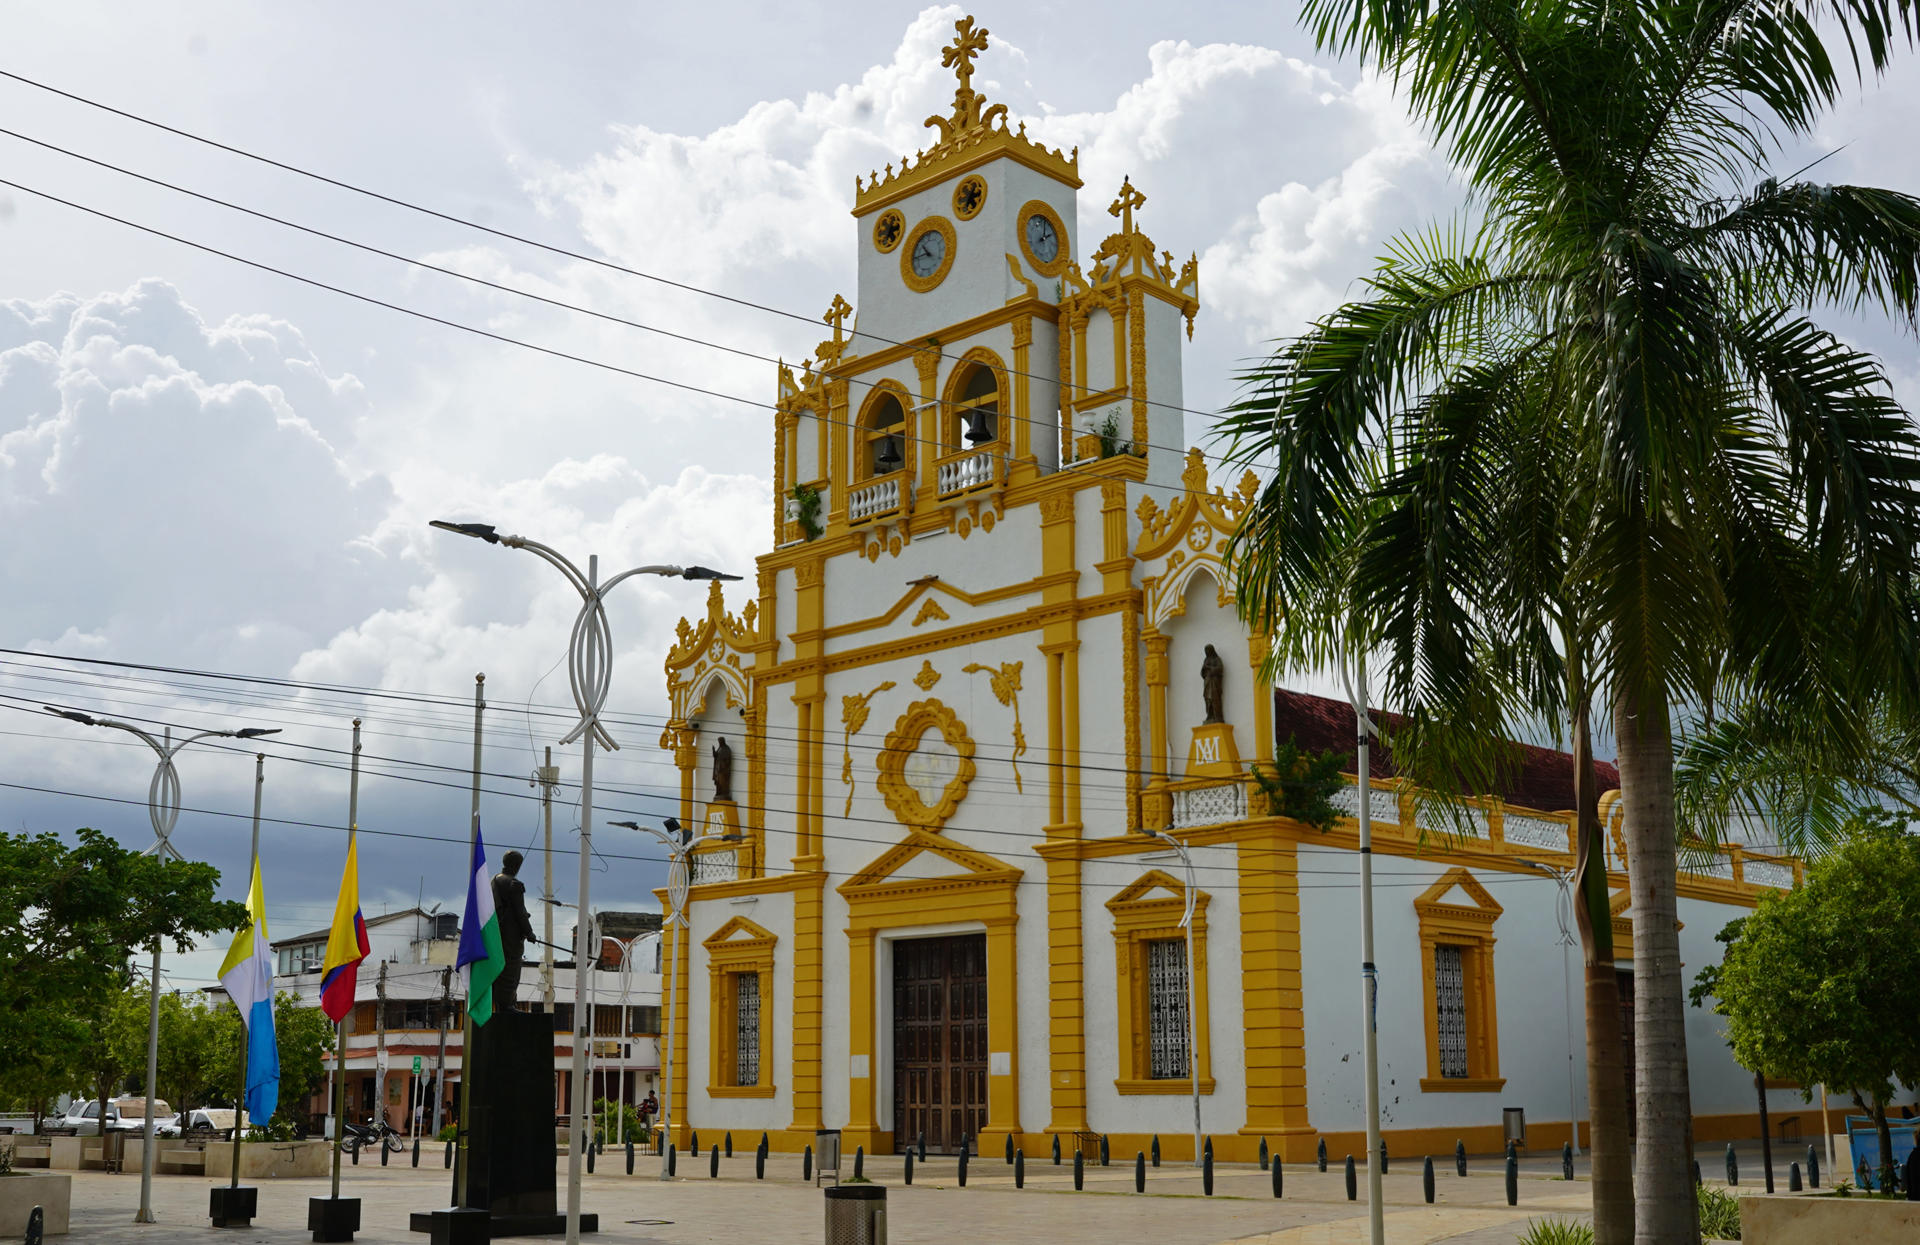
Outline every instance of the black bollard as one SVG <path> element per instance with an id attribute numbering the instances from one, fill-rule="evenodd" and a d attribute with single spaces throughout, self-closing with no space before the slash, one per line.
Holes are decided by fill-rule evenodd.
<path id="1" fill-rule="evenodd" d="M 725 1157 L 729 1158 L 733 1157 L 733 1143 L 730 1130 L 725 1132 L 724 1137 L 724 1141 Z"/>
<path id="2" fill-rule="evenodd" d="M 1357 1187 L 1356 1170 L 1353 1156 L 1349 1154 L 1346 1158 L 1345 1165 L 1345 1183 L 1348 1201 L 1357 1201 Z"/>
<path id="3" fill-rule="evenodd" d="M 1160 1141 L 1157 1134 L 1154 1134 L 1151 1139 L 1151 1158 L 1152 1166 L 1157 1169 L 1161 1164 L 1161 1150 Z"/>
<path id="4" fill-rule="evenodd" d="M 30 1210 L 25 1228 L 24 1245 L 42 1245 L 44 1237 L 44 1207 L 35 1204 Z"/>
<path id="5" fill-rule="evenodd" d="M 385 1145 L 383 1140 L 380 1146 L 380 1162 L 382 1167 L 388 1166 L 389 1154 L 389 1147 Z"/>
<path id="6" fill-rule="evenodd" d="M 1205 1196 L 1212 1197 L 1214 1184 L 1214 1161 L 1210 1146 L 1204 1153 L 1202 1166 L 1203 1192 Z"/>
<path id="7" fill-rule="evenodd" d="M 1146 1177 L 1146 1157 L 1144 1152 L 1137 1150 L 1134 1176 L 1134 1180 L 1136 1193 L 1144 1193 Z"/>
<path id="8" fill-rule="evenodd" d="M 1506 1157 L 1516 1159 L 1518 1154 L 1517 1149 L 1517 1141 L 1511 1139 L 1506 1142 L 1505 1153 Z"/>
<path id="9" fill-rule="evenodd" d="M 969 1155 L 969 1148 L 963 1144 L 957 1166 L 957 1181 L 959 1187 L 964 1188 L 967 1182 Z"/>
<path id="10" fill-rule="evenodd" d="M 1282 1165 L 1277 1159 L 1270 1164 L 1272 1194 L 1275 1199 L 1280 1199 L 1283 1195 L 1283 1174 Z"/>
<path id="11" fill-rule="evenodd" d="M 666 1158 L 667 1174 L 669 1178 L 675 1177 L 677 1172 L 677 1145 L 670 1141 L 667 1143 Z"/>
<path id="12" fill-rule="evenodd" d="M 1905 1193 L 1908 1201 L 1920 1201 L 1920 1148 L 1910 1153 L 1904 1172 Z"/>
<path id="13" fill-rule="evenodd" d="M 1016 1190 L 1024 1187 L 1025 1166 L 1024 1161 L 1024 1151 L 1015 1151 L 1014 1164 L 1014 1178 Z"/>
<path id="14" fill-rule="evenodd" d="M 803 1182 L 813 1182 L 813 1152 L 810 1144 L 803 1149 Z"/>
<path id="15" fill-rule="evenodd" d="M 1518 1185 L 1518 1163 L 1517 1154 L 1510 1154 L 1506 1160 L 1505 1169 L 1505 1178 L 1507 1201 L 1509 1206 L 1517 1205 Z"/>
<path id="16" fill-rule="evenodd" d="M 411 1158 L 411 1166 L 417 1169 L 419 1165 L 421 1142 L 420 1136 L 416 1135 L 413 1142 Z"/>
<path id="17" fill-rule="evenodd" d="M 635 1150 L 633 1141 L 630 1136 L 625 1143 L 625 1160 L 626 1174 L 631 1176 L 634 1170 L 635 1156 Z"/>
<path id="18" fill-rule="evenodd" d="M 353 1165 L 357 1166 L 360 1155 L 360 1146 L 355 1146 L 351 1151 L 351 1160 Z"/>
<path id="19" fill-rule="evenodd" d="M 1073 1171 L 1074 1187 L 1077 1192 L 1084 1188 L 1084 1157 L 1081 1151 L 1076 1149 L 1074 1153 Z"/>
<path id="20" fill-rule="evenodd" d="M 1431 1156 L 1425 1156 L 1423 1163 L 1423 1192 L 1426 1203 L 1433 1204 L 1435 1197 L 1435 1177 L 1434 1168 Z"/>
<path id="21" fill-rule="evenodd" d="M 764 1130 L 758 1145 L 758 1150 L 763 1156 L 769 1151 L 769 1136 Z"/>
<path id="22" fill-rule="evenodd" d="M 1699 1161 L 1695 1158 L 1692 1162 L 1692 1170 L 1693 1176 L 1696 1186 L 1703 1185 L 1703 1179 Z"/>
<path id="23" fill-rule="evenodd" d="M 1463 1139 L 1456 1141 L 1455 1158 L 1457 1176 L 1464 1178 L 1467 1174 L 1467 1157 Z"/>
<path id="24" fill-rule="evenodd" d="M 918 1161 L 924 1164 L 926 1161 L 926 1142 L 924 1129 L 918 1134 L 917 1147 L 917 1155 Z"/>
<path id="25" fill-rule="evenodd" d="M 1568 1181 L 1574 1180 L 1574 1162 L 1572 1146 L 1570 1141 L 1563 1144 L 1562 1155 L 1562 1162 L 1563 1178 Z"/>
<path id="26" fill-rule="evenodd" d="M 446 1144 L 443 1163 L 445 1168 L 450 1170 L 455 1148 L 455 1143 L 449 1140 Z"/>
<path id="27" fill-rule="evenodd" d="M 1327 1170 L 1328 1154 L 1325 1141 L 1322 1137 L 1317 1143 L 1317 1162 L 1318 1170 L 1323 1173 Z"/>
<path id="28" fill-rule="evenodd" d="M 717 1144 L 711 1147 L 709 1170 L 710 1179 L 717 1178 L 719 1172 L 720 1156 L 720 1148 Z"/>
<path id="29" fill-rule="evenodd" d="M 1006 1163 L 1011 1164 L 1015 1162 L 1015 1155 L 1014 1144 L 1012 1140 L 1011 1133 L 1008 1133 L 1005 1139 L 1004 1154 Z"/>
<path id="30" fill-rule="evenodd" d="M 1384 1136 L 1380 1142 L 1379 1151 L 1379 1156 L 1381 1169 L 1383 1176 L 1387 1174 L 1389 1170 L 1387 1144 Z"/>
<path id="31" fill-rule="evenodd" d="M 1110 1166 L 1110 1155 L 1109 1140 L 1107 1134 L 1102 1134 L 1100 1139 L 1099 1156 L 1101 1167 Z"/>
<path id="32" fill-rule="evenodd" d="M 689 1152 L 696 1156 L 700 1153 L 699 1138 L 697 1130 L 691 1132 L 690 1141 Z"/>
<path id="33" fill-rule="evenodd" d="M 858 1181 L 864 1179 L 864 1146 L 857 1146 L 854 1162 L 854 1171 L 853 1180 Z"/>
<path id="34" fill-rule="evenodd" d="M 1820 1170 L 1818 1153 L 1814 1146 L 1810 1144 L 1807 1149 L 1807 1160 L 1809 1183 L 1810 1187 L 1816 1189 L 1820 1187 Z"/>
<path id="35" fill-rule="evenodd" d="M 1259 1169 L 1265 1171 L 1269 1168 L 1270 1156 L 1267 1140 L 1263 1135 L 1259 1141 L 1258 1156 Z"/>
<path id="36" fill-rule="evenodd" d="M 755 1180 L 764 1180 L 767 1155 L 767 1150 L 764 1144 L 755 1151 Z"/>
<path id="37" fill-rule="evenodd" d="M 1788 1192 L 1802 1192 L 1802 1180 L 1799 1162 L 1790 1162 Z"/>
<path id="38" fill-rule="evenodd" d="M 906 1185 L 911 1186 L 913 1179 L 914 1153 L 913 1149 L 910 1145 L 905 1152 L 904 1181 Z"/>
<path id="39" fill-rule="evenodd" d="M 1213 1153 L 1213 1149 L 1210 1136 L 1204 1136 L 1202 1144 L 1202 1158 L 1211 1158 Z"/>
<path id="40" fill-rule="evenodd" d="M 1731 1187 L 1739 1185 L 1738 1172 L 1738 1166 L 1736 1154 L 1733 1144 L 1729 1142 L 1726 1149 L 1725 1163 L 1728 1185 Z"/>
<path id="41" fill-rule="evenodd" d="M 1062 1156 L 1059 1135 L 1055 1133 L 1052 1139 L 1051 1154 L 1053 1165 L 1060 1165 L 1062 1161 Z M 1079 1151 L 1076 1148 L 1076 1157 Z"/>
<path id="42" fill-rule="evenodd" d="M 588 1173 L 593 1173 L 595 1169 L 597 1147 L 590 1146 L 586 1148 L 586 1168 Z"/>

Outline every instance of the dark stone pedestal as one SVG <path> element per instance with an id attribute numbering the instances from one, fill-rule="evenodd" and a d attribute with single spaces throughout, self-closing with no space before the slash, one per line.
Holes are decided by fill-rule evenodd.
<path id="1" fill-rule="evenodd" d="M 468 1209 L 412 1213 L 410 1230 L 431 1234 L 431 1245 L 455 1245 L 509 1236 L 554 1234 L 565 1231 L 565 1216 L 557 1204 L 553 1137 L 552 1068 L 553 1032 L 549 1016 L 513 1011 L 497 1011 L 489 1021 L 476 1029 L 467 1067 L 472 1078 L 468 1117 L 464 1204 Z M 597 1215 L 582 1213 L 580 1231 L 597 1232 Z M 471 1215 L 484 1221 L 479 1230 L 470 1226 Z"/>
<path id="2" fill-rule="evenodd" d="M 257 1213 L 257 1188 L 249 1186 L 215 1186 L 210 1191 L 210 1217 L 212 1226 L 219 1228 L 246 1228 L 251 1226 L 251 1221 Z"/>
<path id="3" fill-rule="evenodd" d="M 360 1226 L 360 1198 L 324 1198 L 314 1197 L 309 1199 L 308 1225 L 314 1242 L 351 1242 Z"/>

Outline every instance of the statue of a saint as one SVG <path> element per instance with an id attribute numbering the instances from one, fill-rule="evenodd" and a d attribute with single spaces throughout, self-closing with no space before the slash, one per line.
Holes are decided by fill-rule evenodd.
<path id="1" fill-rule="evenodd" d="M 731 790 L 732 751 L 726 739 L 722 737 L 712 751 L 713 764 L 712 775 L 714 793 L 712 798 L 714 802 L 731 802 L 733 798 Z"/>
<path id="2" fill-rule="evenodd" d="M 1212 644 L 1207 644 L 1201 670 L 1205 715 L 1204 724 L 1224 723 L 1223 698 L 1224 663 Z"/>
<path id="3" fill-rule="evenodd" d="M 525 902 L 525 885 L 516 877 L 524 858 L 519 851 L 508 851 L 503 858 L 502 871 L 493 877 L 491 884 L 505 966 L 492 985 L 492 1001 L 495 1012 L 514 1010 L 526 942 L 537 939 Z"/>

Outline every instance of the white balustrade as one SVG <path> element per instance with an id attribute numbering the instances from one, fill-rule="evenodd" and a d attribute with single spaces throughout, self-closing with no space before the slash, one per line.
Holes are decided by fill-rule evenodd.
<path id="1" fill-rule="evenodd" d="M 1400 817 L 1398 792 L 1391 788 L 1384 788 L 1370 784 L 1369 794 L 1370 818 L 1373 824 L 1397 825 Z M 1334 795 L 1331 801 L 1340 812 L 1349 818 L 1357 820 L 1359 806 L 1357 785 L 1349 784 L 1342 786 Z"/>
<path id="2" fill-rule="evenodd" d="M 1460 838 L 1487 841 L 1491 837 L 1490 821 L 1485 810 L 1475 805 L 1451 811 L 1443 804 L 1436 801 L 1416 801 L 1416 825 L 1421 834 L 1446 840 Z"/>
<path id="3" fill-rule="evenodd" d="M 736 881 L 739 876 L 737 852 L 733 850 L 697 854 L 691 857 L 691 884 L 696 886 L 705 884 Z"/>
<path id="4" fill-rule="evenodd" d="M 1568 823 L 1558 820 L 1508 812 L 1503 819 L 1503 837 L 1507 844 L 1531 847 L 1563 854 L 1572 852 Z"/>
<path id="5" fill-rule="evenodd" d="M 894 512 L 900 508 L 902 480 L 896 476 L 850 491 L 848 501 L 848 517 L 850 522 L 857 522 L 877 516 Z"/>
<path id="6" fill-rule="evenodd" d="M 1246 787 L 1238 781 L 1198 787 L 1177 788 L 1172 791 L 1172 820 L 1174 828 L 1179 829 L 1244 820 L 1249 815 Z"/>
<path id="7" fill-rule="evenodd" d="M 1749 855 L 1743 863 L 1744 880 L 1751 885 L 1773 887 L 1784 890 L 1793 888 L 1794 876 L 1791 866 L 1778 861 L 1757 859 Z"/>
<path id="8" fill-rule="evenodd" d="M 938 492 L 943 496 L 993 482 L 998 476 L 998 455 L 991 451 L 984 451 L 941 463 L 937 471 Z"/>

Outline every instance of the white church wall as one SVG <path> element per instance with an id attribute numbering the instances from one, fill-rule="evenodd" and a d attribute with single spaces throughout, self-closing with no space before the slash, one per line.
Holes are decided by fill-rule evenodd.
<path id="1" fill-rule="evenodd" d="M 799 763 L 798 732 L 798 711 L 791 699 L 791 685 L 781 684 L 771 688 L 766 699 L 764 808 L 751 813 L 743 812 L 743 817 L 760 816 L 765 832 L 765 860 L 770 872 L 784 872 L 798 851 L 795 811 L 797 800 L 797 774 Z"/>
<path id="2" fill-rule="evenodd" d="M 701 1128 L 762 1129 L 780 1126 L 792 1116 L 793 950 L 793 896 L 788 893 L 774 893 L 741 900 L 710 900 L 695 903 L 690 914 L 688 997 L 678 1001 L 689 1018 L 688 1096 L 691 1104 L 689 1119 Z M 710 1094 L 712 998 L 704 941 L 736 916 L 751 920 L 776 936 L 771 1014 L 761 1015 L 762 1081 L 774 1084 L 775 1094 L 767 1098 L 716 1097 Z"/>
<path id="3" fill-rule="evenodd" d="M 1149 424 L 1148 485 L 1158 488 L 1180 489 L 1187 443 L 1183 394 L 1182 349 L 1185 338 L 1185 319 L 1177 309 L 1150 296 L 1144 302 L 1147 324 L 1148 420 Z M 1165 504 L 1166 498 L 1156 492 L 1156 499 Z"/>
<path id="4" fill-rule="evenodd" d="M 831 862 L 825 888 L 822 918 L 822 978 L 821 1117 L 826 1127 L 840 1127 L 848 1121 L 850 1054 L 848 1038 L 850 957 L 846 931 L 849 919 L 848 907 L 836 888 L 847 880 Z M 875 997 L 891 991 L 890 979 L 884 992 L 876 979 Z M 880 1045 L 879 1029 L 876 1024 L 876 1046 Z"/>

